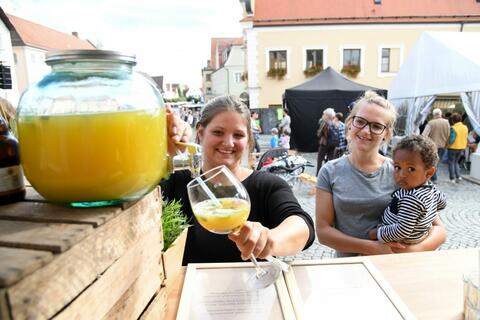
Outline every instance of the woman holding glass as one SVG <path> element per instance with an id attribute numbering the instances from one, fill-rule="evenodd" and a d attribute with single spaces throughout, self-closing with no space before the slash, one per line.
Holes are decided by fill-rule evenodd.
<path id="1" fill-rule="evenodd" d="M 190 171 L 178 171 L 171 175 L 169 179 L 161 184 L 163 197 L 169 200 L 176 199 L 182 201 L 183 211 L 191 220 L 193 226 L 189 228 L 183 263 L 202 262 L 227 262 L 247 260 L 252 255 L 259 258 L 265 258 L 269 256 L 277 256 L 293 255 L 310 246 L 314 239 L 314 228 L 312 219 L 300 206 L 287 183 L 280 178 L 268 173 L 256 171 L 241 166 L 242 155 L 249 150 L 252 141 L 249 109 L 235 96 L 222 96 L 211 100 L 203 109 L 196 130 L 197 140 L 202 147 L 203 158 L 202 173 L 224 164 L 241 182 L 247 191 L 250 199 L 251 208 L 248 220 L 238 231 L 225 235 L 210 232 L 202 227 L 193 215 L 187 192 L 187 185 L 192 179 Z"/>
<path id="2" fill-rule="evenodd" d="M 371 91 L 367 91 L 355 104 L 345 123 L 349 154 L 329 162 L 321 168 L 317 178 L 316 203 L 316 230 L 319 241 L 323 244 L 333 248 L 337 251 L 337 256 L 343 256 L 385 254 L 402 252 L 435 250 L 445 241 L 446 237 L 444 226 L 438 217 L 434 220 L 433 227 L 428 237 L 422 243 L 406 246 L 393 242 L 384 244 L 378 241 L 369 240 L 368 232 L 379 224 L 383 213 L 391 199 L 391 195 L 397 187 L 393 177 L 394 165 L 392 160 L 380 154 L 379 150 L 382 144 L 387 142 L 391 139 L 396 116 L 394 106 L 384 98 Z"/>

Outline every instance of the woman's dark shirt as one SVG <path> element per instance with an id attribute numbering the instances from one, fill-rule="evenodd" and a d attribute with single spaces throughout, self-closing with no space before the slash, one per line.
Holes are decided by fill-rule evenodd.
<path id="1" fill-rule="evenodd" d="M 221 235 L 212 233 L 203 228 L 194 217 L 188 198 L 186 185 L 192 180 L 189 170 L 175 172 L 169 179 L 161 183 L 162 197 L 166 200 L 181 200 L 183 206 L 182 210 L 190 220 L 191 227 L 189 228 L 186 246 L 182 264 L 208 262 L 233 262 L 242 261 L 239 251 L 234 242 L 228 239 L 227 235 Z M 285 181 L 274 175 L 263 172 L 255 171 L 242 182 L 249 195 L 251 203 L 251 210 L 248 220 L 259 222 L 264 226 L 271 229 L 277 226 L 289 216 L 296 215 L 304 219 L 309 229 L 309 237 L 304 249 L 308 248 L 313 242 L 315 237 L 313 220 L 300 206 L 291 189 Z"/>

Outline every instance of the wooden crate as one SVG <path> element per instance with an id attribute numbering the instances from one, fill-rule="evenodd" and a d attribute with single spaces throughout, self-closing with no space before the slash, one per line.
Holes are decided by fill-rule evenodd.
<path id="1" fill-rule="evenodd" d="M 158 188 L 139 201 L 121 206 L 97 208 L 71 208 L 47 203 L 29 186 L 25 201 L 0 207 L 0 319 L 99 319 L 104 318 L 127 319 L 137 319 L 158 291 L 163 280 L 163 267 L 161 261 L 161 251 L 163 240 L 160 221 L 161 211 L 160 193 Z"/>
<path id="2" fill-rule="evenodd" d="M 165 252 L 162 252 L 162 260 L 164 279 L 161 287 L 166 287 L 168 294 L 172 287 L 174 282 L 182 269 L 182 264 L 188 231 L 187 227 Z"/>

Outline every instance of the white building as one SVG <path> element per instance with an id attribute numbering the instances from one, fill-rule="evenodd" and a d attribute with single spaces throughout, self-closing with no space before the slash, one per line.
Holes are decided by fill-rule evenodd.
<path id="1" fill-rule="evenodd" d="M 57 50 L 84 49 L 95 49 L 95 46 L 87 40 L 83 40 L 79 38 L 77 33 L 67 34 L 15 16 L 7 14 L 6 16 L 9 22 L 13 27 L 11 34 L 11 45 L 14 51 L 9 56 L 13 58 L 12 68 L 15 65 L 15 76 L 16 80 L 14 84 L 16 91 L 20 94 L 30 85 L 38 81 L 46 74 L 50 72 L 50 67 L 45 64 L 45 56 L 48 51 Z M 18 98 L 10 100 L 15 106 L 18 102 Z"/>
<path id="2" fill-rule="evenodd" d="M 15 67 L 12 44 L 11 39 L 11 32 L 14 31 L 14 26 L 10 22 L 4 11 L 0 8 L 0 62 L 5 66 L 11 67 L 12 83 L 12 89 L 0 89 L 0 97 L 5 99 L 13 103 L 17 102 L 19 97 L 19 93 L 16 84 Z"/>
<path id="3" fill-rule="evenodd" d="M 243 45 L 232 45 L 225 49 L 223 53 L 226 57 L 225 62 L 222 67 L 216 70 L 211 74 L 212 90 L 212 96 L 218 96 L 226 94 L 232 94 L 238 96 L 246 90 L 246 83 L 242 76 L 244 72 L 245 54 Z"/>

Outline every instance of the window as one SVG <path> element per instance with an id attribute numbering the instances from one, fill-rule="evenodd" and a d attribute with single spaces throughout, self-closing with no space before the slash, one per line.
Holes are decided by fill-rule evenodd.
<path id="1" fill-rule="evenodd" d="M 390 72 L 390 49 L 388 48 L 382 48 L 381 55 L 381 72 Z"/>
<path id="2" fill-rule="evenodd" d="M 380 46 L 378 51 L 379 57 L 378 65 L 380 74 L 390 74 L 397 73 L 400 68 L 401 62 L 401 58 L 402 46 Z"/>
<path id="3" fill-rule="evenodd" d="M 242 80 L 242 73 L 240 72 L 236 72 L 235 71 L 234 76 L 235 83 L 240 83 Z"/>
<path id="4" fill-rule="evenodd" d="M 17 58 L 18 60 L 16 53 L 13 53 L 14 62 L 16 65 L 18 61 Z"/>
<path id="5" fill-rule="evenodd" d="M 356 65 L 356 66 L 360 67 L 361 61 L 361 50 L 359 49 L 344 49 L 343 52 L 343 66 L 348 65 Z"/>
<path id="6" fill-rule="evenodd" d="M 285 50 L 281 50 L 277 51 L 269 51 L 269 69 L 287 69 L 287 51 Z"/>
<path id="7" fill-rule="evenodd" d="M 207 81 L 211 81 L 211 74 L 209 73 L 205 75 L 206 82 Z"/>
<path id="8" fill-rule="evenodd" d="M 319 65 L 323 66 L 323 50 L 321 49 L 314 49 L 310 50 L 306 50 L 306 69 L 311 68 L 315 66 L 319 66 Z"/>

